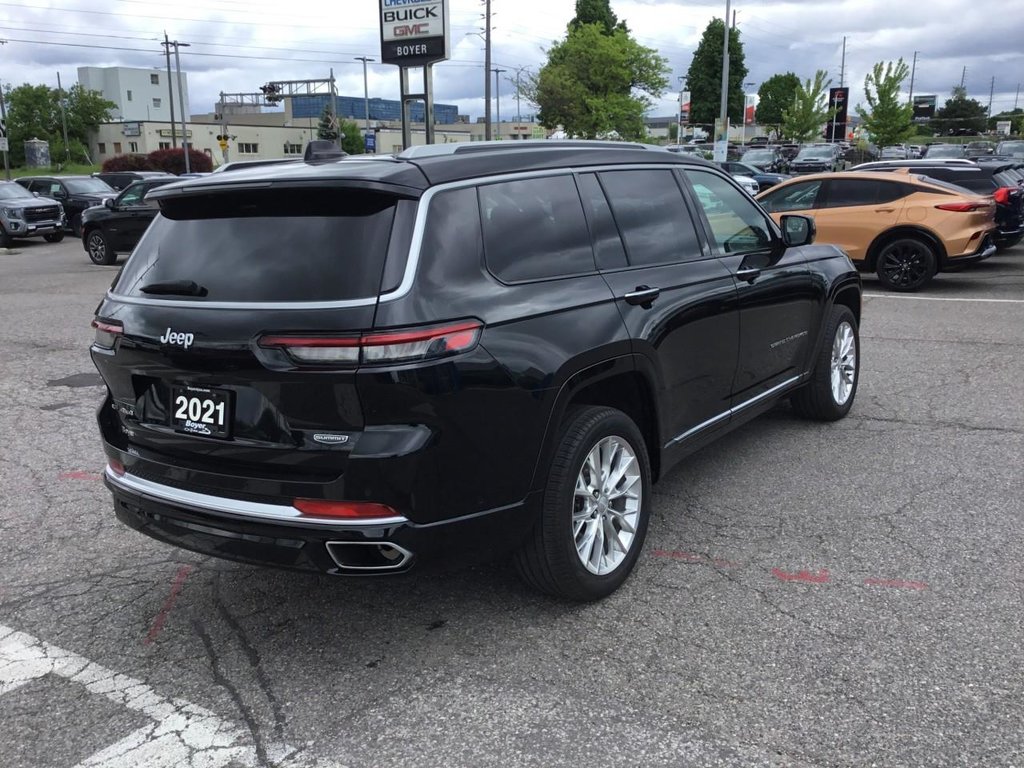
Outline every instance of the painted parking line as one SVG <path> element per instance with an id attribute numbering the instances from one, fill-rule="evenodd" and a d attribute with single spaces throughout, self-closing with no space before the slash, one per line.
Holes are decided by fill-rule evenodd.
<path id="1" fill-rule="evenodd" d="M 1024 299 L 971 298 L 965 297 L 945 297 L 915 296 L 895 294 L 887 294 L 863 293 L 864 298 L 922 301 L 962 302 L 989 303 L 1003 303 L 1020 304 L 1024 303 Z"/>
<path id="2" fill-rule="evenodd" d="M 254 767 L 261 764 L 249 731 L 221 718 L 211 711 L 183 700 L 165 698 L 144 682 L 116 672 L 76 654 L 0 624 L 0 696 L 48 674 L 82 685 L 91 693 L 101 695 L 121 706 L 144 715 L 153 721 L 80 762 L 76 768 L 223 768 L 230 764 Z M 266 755 L 271 764 L 299 768 L 311 764 L 293 748 L 284 744 L 268 745 Z"/>

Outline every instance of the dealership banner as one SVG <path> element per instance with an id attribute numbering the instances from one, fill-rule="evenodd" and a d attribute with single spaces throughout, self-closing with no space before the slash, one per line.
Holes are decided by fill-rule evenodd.
<path id="1" fill-rule="evenodd" d="M 744 125 L 753 125 L 755 122 L 757 95 L 755 94 L 745 94 L 744 121 Z"/>
<path id="2" fill-rule="evenodd" d="M 450 58 L 450 27 L 448 0 L 380 0 L 381 38 L 381 63 L 408 67 L 418 67 Z"/>

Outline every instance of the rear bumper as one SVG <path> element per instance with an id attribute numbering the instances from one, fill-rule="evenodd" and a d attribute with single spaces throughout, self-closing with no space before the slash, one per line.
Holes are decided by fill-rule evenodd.
<path id="1" fill-rule="evenodd" d="M 996 245 L 993 237 L 994 233 L 990 233 L 984 237 L 978 249 L 971 253 L 953 257 L 948 257 L 944 268 L 948 271 L 955 270 L 962 266 L 978 262 L 988 258 L 996 253 Z"/>
<path id="2" fill-rule="evenodd" d="M 519 546 L 533 524 L 532 499 L 495 510 L 430 524 L 417 524 L 401 516 L 375 520 L 343 521 L 303 517 L 292 507 L 211 496 L 156 483 L 126 474 L 120 477 L 108 468 L 103 479 L 113 496 L 115 514 L 124 524 L 160 541 L 208 555 L 253 564 L 334 574 L 380 575 L 406 572 L 418 564 L 433 561 L 477 561 L 495 558 Z"/>

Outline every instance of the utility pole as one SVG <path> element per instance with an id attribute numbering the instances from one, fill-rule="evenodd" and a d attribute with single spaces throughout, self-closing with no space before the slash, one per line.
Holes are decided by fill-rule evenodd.
<path id="1" fill-rule="evenodd" d="M 1018 83 L 1017 86 L 1013 109 L 1015 110 L 1018 108 L 1018 104 L 1020 92 L 1020 83 Z"/>
<path id="2" fill-rule="evenodd" d="M 70 163 L 71 157 L 68 135 L 66 113 L 62 85 L 59 70 L 57 75 L 59 102 L 61 114 L 66 163 Z"/>
<path id="3" fill-rule="evenodd" d="M 335 142 L 339 149 L 342 145 L 343 138 L 339 119 L 337 113 L 337 106 L 335 80 L 333 72 L 333 68 L 329 68 L 329 105 L 331 124 L 337 134 Z"/>
<path id="4" fill-rule="evenodd" d="M 365 124 L 364 146 L 366 146 L 366 138 L 370 133 L 370 118 L 369 113 L 368 90 L 367 67 L 368 62 L 374 62 L 375 59 L 363 56 L 354 59 L 363 63 L 364 85 L 364 102 Z"/>
<path id="5" fill-rule="evenodd" d="M 179 47 L 189 47 L 189 43 L 181 43 L 176 40 L 172 42 L 175 52 L 175 64 L 176 70 L 179 100 L 179 106 L 181 111 L 182 129 L 182 145 L 184 152 L 184 165 L 186 173 L 190 173 L 189 144 L 187 137 L 187 116 L 183 94 L 183 87 L 181 78 L 181 74 L 179 52 Z"/>
<path id="6" fill-rule="evenodd" d="M 485 46 L 485 61 L 484 65 L 485 77 L 485 140 L 492 140 L 491 111 L 491 88 L 490 84 L 491 62 L 491 0 L 484 0 L 485 10 L 484 18 L 485 18 L 484 40 Z"/>
<path id="7" fill-rule="evenodd" d="M 990 117 L 992 116 L 992 106 L 994 94 L 995 77 L 993 76 L 991 80 L 990 91 L 990 96 L 988 106 L 988 112 L 987 116 Z"/>
<path id="8" fill-rule="evenodd" d="M 682 144 L 682 108 L 683 104 L 682 100 L 683 92 L 683 83 L 686 77 L 682 75 L 678 76 L 679 84 L 679 97 L 677 109 L 677 131 L 676 144 Z"/>
<path id="9" fill-rule="evenodd" d="M 910 81 L 909 90 L 909 102 L 913 105 L 913 97 L 914 83 L 916 71 L 916 63 L 919 51 L 915 51 L 913 55 L 913 61 Z"/>
<path id="10" fill-rule="evenodd" d="M 4 129 L 1 132 L 5 141 L 10 141 L 7 134 L 6 109 L 2 79 L 0 79 L 0 123 Z M 5 176 L 7 181 L 11 181 L 11 176 L 9 164 L 9 149 L 5 149 L 3 153 Z M 6 44 L 7 40 L 0 40 L 0 45 Z"/>
<path id="11" fill-rule="evenodd" d="M 847 36 L 843 36 L 842 51 L 840 75 L 840 83 L 839 87 L 843 88 L 845 84 L 845 56 L 846 52 Z"/>
<path id="12" fill-rule="evenodd" d="M 962 75 L 960 83 L 960 90 L 964 89 L 966 73 L 967 66 L 964 66 L 962 71 Z"/>
<path id="13" fill-rule="evenodd" d="M 220 91 L 220 96 L 221 138 L 222 156 L 222 161 L 225 165 L 229 160 L 227 120 L 224 92 Z"/>
<path id="14" fill-rule="evenodd" d="M 173 82 L 170 58 L 170 47 L 171 45 L 165 29 L 165 39 L 162 44 L 165 48 L 167 76 L 169 96 L 170 118 L 171 130 L 172 148 L 177 148 L 177 143 L 175 123 L 174 103 Z"/>
<path id="15" fill-rule="evenodd" d="M 499 75 L 507 71 L 504 69 L 496 68 L 491 71 L 493 71 L 495 79 L 496 120 L 497 128 L 497 137 L 499 140 L 501 135 L 500 116 L 500 98 Z"/>
<path id="16" fill-rule="evenodd" d="M 730 31 L 729 22 L 731 4 L 730 0 L 726 0 L 726 10 L 723 22 L 724 31 L 721 86 L 720 111 L 721 128 L 725 133 L 724 140 L 728 141 L 728 114 L 729 68 L 729 45 Z M 720 162 L 727 160 L 726 156 L 719 157 L 718 145 L 719 137 L 715 135 L 715 159 Z"/>

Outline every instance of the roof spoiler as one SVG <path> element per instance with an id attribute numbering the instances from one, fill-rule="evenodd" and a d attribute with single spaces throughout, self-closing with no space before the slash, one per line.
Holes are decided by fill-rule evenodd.
<path id="1" fill-rule="evenodd" d="M 327 140 L 310 140 L 307 145 L 304 154 L 304 162 L 310 162 L 332 160 L 343 158 L 349 156 L 335 142 Z"/>

